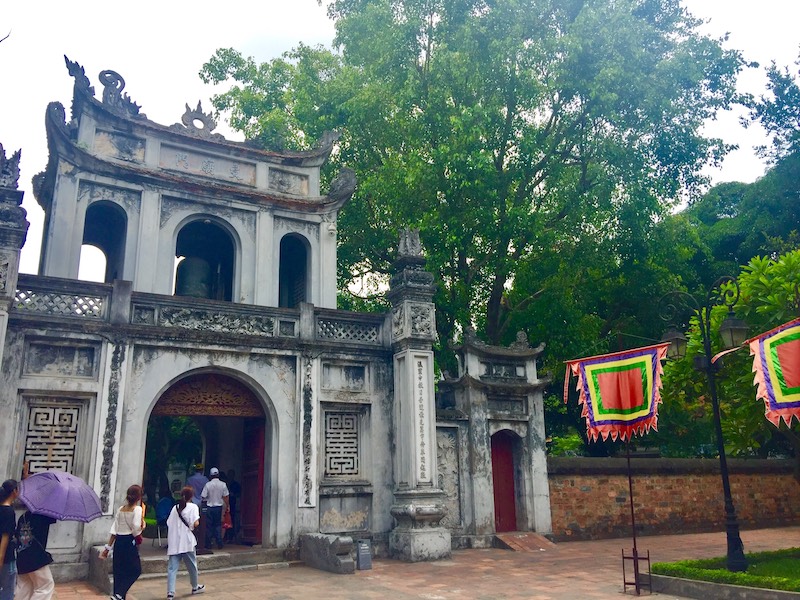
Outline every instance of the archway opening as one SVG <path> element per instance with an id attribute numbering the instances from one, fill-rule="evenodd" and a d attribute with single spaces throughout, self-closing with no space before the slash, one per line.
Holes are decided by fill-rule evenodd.
<path id="1" fill-rule="evenodd" d="M 263 534 L 269 513 L 269 459 L 266 450 L 269 446 L 271 427 L 260 402 L 252 390 L 234 378 L 216 373 L 190 375 L 180 380 L 167 389 L 155 405 L 148 424 L 148 440 L 145 462 L 148 467 L 146 483 L 152 490 L 164 483 L 164 476 L 154 481 L 156 469 L 150 469 L 150 463 L 162 465 L 169 460 L 166 455 L 161 457 L 151 455 L 179 445 L 185 440 L 186 444 L 179 452 L 182 475 L 168 475 L 170 490 L 176 487 L 176 478 L 182 487 L 192 472 L 192 464 L 201 463 L 206 477 L 212 467 L 218 467 L 231 492 L 230 500 L 234 525 L 233 537 L 237 541 L 250 544 L 262 543 Z M 151 443 L 151 437 L 157 441 L 159 435 L 166 436 L 168 443 Z"/>
<path id="2" fill-rule="evenodd" d="M 110 283 L 117 279 L 123 278 L 123 272 L 127 227 L 127 216 L 124 210 L 113 202 L 99 201 L 90 205 L 86 211 L 82 244 L 84 246 L 93 246 L 100 250 L 105 258 L 105 265 L 102 282 Z M 84 252 L 82 246 L 81 259 L 82 264 L 84 259 Z"/>
<path id="3" fill-rule="evenodd" d="M 505 430 L 495 433 L 491 438 L 491 449 L 495 521 L 495 529 L 498 533 L 518 530 L 517 519 L 517 467 L 518 462 L 516 449 L 519 443 L 519 437 L 511 431 Z"/>
<path id="4" fill-rule="evenodd" d="M 227 231 L 209 219 L 192 221 L 184 226 L 178 234 L 176 245 L 176 253 L 175 288 L 175 295 L 217 300 L 232 301 L 235 248 L 233 240 Z"/>
<path id="5" fill-rule="evenodd" d="M 299 235 L 291 234 L 282 238 L 280 245 L 279 290 L 279 307 L 296 308 L 301 302 L 305 302 L 308 296 L 308 262 L 309 254 L 306 241 Z"/>

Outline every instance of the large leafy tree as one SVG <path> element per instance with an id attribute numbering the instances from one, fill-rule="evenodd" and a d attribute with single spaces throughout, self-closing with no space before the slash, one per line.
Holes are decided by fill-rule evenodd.
<path id="1" fill-rule="evenodd" d="M 750 121 L 744 120 L 745 126 L 751 122 L 760 122 L 771 137 L 771 145 L 758 148 L 760 153 L 774 161 L 792 154 L 800 154 L 800 85 L 797 78 L 800 73 L 800 58 L 793 69 L 787 67 L 781 68 L 774 62 L 767 68 L 767 93 L 757 98 L 751 98 L 749 104 L 751 109 Z"/>
<path id="2" fill-rule="evenodd" d="M 734 82 L 742 57 L 696 31 L 699 24 L 674 0 L 334 0 L 328 7 L 337 29 L 336 52 L 302 46 L 261 65 L 233 50 L 219 50 L 200 71 L 206 81 L 233 85 L 213 101 L 250 138 L 270 147 L 306 147 L 331 127 L 344 133 L 335 160 L 356 169 L 360 183 L 356 195 L 340 217 L 341 288 L 345 289 L 357 275 L 387 273 L 399 228 L 417 225 L 441 285 L 437 299 L 439 335 L 446 342 L 462 327 L 474 323 L 493 343 L 510 334 L 508 325 L 536 299 L 580 283 L 563 268 L 538 269 L 530 265 L 558 262 L 558 256 L 604 263 L 600 271 L 609 272 L 637 262 L 640 243 L 666 209 L 701 183 L 700 168 L 725 153 L 725 145 L 700 133 L 702 123 L 735 100 Z"/>

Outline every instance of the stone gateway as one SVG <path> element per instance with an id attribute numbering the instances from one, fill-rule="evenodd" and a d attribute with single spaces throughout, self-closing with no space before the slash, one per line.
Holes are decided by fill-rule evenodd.
<path id="1" fill-rule="evenodd" d="M 337 213 L 355 192 L 355 174 L 344 169 L 324 193 L 319 174 L 338 137 L 327 133 L 314 150 L 276 153 L 225 140 L 199 102 L 170 127 L 149 121 L 125 90 L 124 78 L 112 70 L 100 72 L 100 100 L 80 64 L 65 60 L 74 85 L 70 116 L 57 101 L 46 108 L 49 164 L 34 180 L 35 197 L 46 213 L 39 275 L 18 275 L 19 253 L 28 230 L 18 185 L 19 154 L 0 156 L 0 387 L 0 454 L 6 474 L 19 473 L 25 460 L 33 471 L 65 470 L 85 479 L 100 496 L 104 516 L 88 524 L 63 522 L 53 526 L 49 550 L 57 556 L 59 579 L 86 577 L 90 548 L 105 539 L 115 510 L 131 483 L 144 483 L 150 505 L 184 482 L 190 463 L 166 465 L 161 473 L 146 472 L 146 457 L 159 452 L 152 430 L 158 419 L 187 424 L 196 432 L 199 462 L 238 473 L 240 540 L 265 547 L 295 549 L 304 534 L 369 540 L 374 553 L 414 561 L 448 558 L 452 547 L 488 545 L 497 528 L 550 532 L 541 389 L 535 362 L 541 348 L 530 348 L 524 339 L 510 349 L 482 346 L 469 337 L 459 351 L 462 363 L 458 377 L 437 383 L 432 348 L 436 335 L 433 282 L 416 231 L 403 232 L 388 296 L 392 309 L 384 315 L 336 310 Z M 106 259 L 104 283 L 78 280 L 83 246 L 99 247 Z"/>

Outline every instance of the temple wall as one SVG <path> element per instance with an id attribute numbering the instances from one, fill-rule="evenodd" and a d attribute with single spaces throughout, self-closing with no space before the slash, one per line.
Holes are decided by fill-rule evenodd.
<path id="1" fill-rule="evenodd" d="M 718 461 L 711 459 L 652 459 L 636 458 L 632 460 L 633 490 L 637 533 L 647 535 L 702 532 L 724 530 L 724 512 L 722 487 Z M 549 457 L 548 466 L 553 532 L 557 541 L 623 537 L 631 536 L 631 525 L 626 460 L 618 458 L 560 458 Z M 744 460 L 728 459 L 733 500 L 740 525 L 743 529 L 800 523 L 800 482 L 795 477 L 795 462 L 790 460 Z"/>

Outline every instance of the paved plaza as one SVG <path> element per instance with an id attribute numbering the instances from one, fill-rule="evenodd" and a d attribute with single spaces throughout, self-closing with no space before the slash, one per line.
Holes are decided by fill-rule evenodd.
<path id="1" fill-rule="evenodd" d="M 560 543 L 538 552 L 516 552 L 497 549 L 455 551 L 452 560 L 413 564 L 381 559 L 373 561 L 373 570 L 358 571 L 353 575 L 336 575 L 301 566 L 267 568 L 200 573 L 207 590 L 203 598 L 288 600 L 295 599 L 355 600 L 378 599 L 399 599 L 449 600 L 455 599 L 493 600 L 497 599 L 570 600 L 621 599 L 622 595 L 621 548 L 630 549 L 630 538 L 597 541 Z M 649 550 L 653 562 L 719 556 L 725 553 L 725 533 L 715 533 L 645 537 L 638 539 L 640 552 Z M 742 531 L 742 538 L 747 552 L 751 552 L 800 546 L 800 527 L 792 527 Z M 166 581 L 164 577 L 138 580 L 127 597 L 131 600 L 151 600 L 166 598 Z M 57 585 L 58 600 L 106 598 L 83 581 Z M 191 598 L 187 577 L 183 574 L 178 578 L 177 598 Z M 666 600 L 676 596 L 653 594 Z M 630 587 L 627 595 L 636 596 Z"/>

